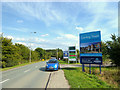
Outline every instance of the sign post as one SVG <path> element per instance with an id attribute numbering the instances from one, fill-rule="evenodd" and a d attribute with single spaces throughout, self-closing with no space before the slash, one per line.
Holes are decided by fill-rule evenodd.
<path id="1" fill-rule="evenodd" d="M 84 65 L 83 63 L 82 66 L 82 71 L 85 72 Z"/>
<path id="2" fill-rule="evenodd" d="M 100 31 L 96 31 L 94 32 L 84 33 L 79 35 L 80 39 L 80 63 L 82 64 L 89 64 L 89 71 L 91 74 L 91 64 L 96 64 L 100 65 L 100 74 L 101 72 L 102 59 L 101 44 L 101 35 Z M 84 65 L 83 66 L 83 72 L 84 70 Z"/>
<path id="3" fill-rule="evenodd" d="M 99 65 L 100 67 L 100 75 L 101 73 L 101 65 Z"/>
<path id="4" fill-rule="evenodd" d="M 89 64 L 89 71 L 91 75 L 91 64 Z"/>

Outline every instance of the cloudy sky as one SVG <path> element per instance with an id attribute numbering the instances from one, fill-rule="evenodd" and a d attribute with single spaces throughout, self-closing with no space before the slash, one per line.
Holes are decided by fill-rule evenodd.
<path id="1" fill-rule="evenodd" d="M 30 2 L 5 2 L 3 3 L 2 4 L 2 33 L 3 31 L 5 37 L 12 38 L 13 43 L 19 43 L 23 44 L 27 46 L 30 46 L 29 42 L 31 45 L 32 49 L 36 49 L 34 48 L 39 47 L 46 49 L 60 48 L 64 50 L 65 50 L 71 45 L 76 45 L 78 49 L 79 45 L 79 33 L 83 33 L 88 32 L 101 30 L 102 41 L 112 40 L 110 38 L 111 33 L 112 34 L 118 34 L 118 3 L 116 2 Z"/>

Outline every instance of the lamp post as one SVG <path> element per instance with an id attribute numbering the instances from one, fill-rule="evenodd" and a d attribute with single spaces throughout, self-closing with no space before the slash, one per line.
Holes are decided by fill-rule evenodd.
<path id="1" fill-rule="evenodd" d="M 57 48 L 57 58 L 59 61 L 59 48 Z"/>
<path id="2" fill-rule="evenodd" d="M 31 63 L 31 42 L 30 45 L 30 52 L 29 63 Z M 35 33 L 34 34 L 37 32 L 30 32 L 30 34 Z M 32 35 L 30 35 L 30 36 L 31 36 Z"/>

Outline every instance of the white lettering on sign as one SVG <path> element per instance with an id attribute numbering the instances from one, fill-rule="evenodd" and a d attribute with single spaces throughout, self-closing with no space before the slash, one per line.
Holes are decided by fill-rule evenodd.
<path id="1" fill-rule="evenodd" d="M 92 38 L 98 38 L 100 36 L 98 35 L 92 35 Z"/>
<path id="2" fill-rule="evenodd" d="M 90 39 L 92 37 L 88 36 L 85 36 L 81 37 L 81 39 Z"/>
<path id="3" fill-rule="evenodd" d="M 98 35 L 91 35 L 89 36 L 82 36 L 81 39 L 86 39 L 97 38 L 100 36 Z"/>

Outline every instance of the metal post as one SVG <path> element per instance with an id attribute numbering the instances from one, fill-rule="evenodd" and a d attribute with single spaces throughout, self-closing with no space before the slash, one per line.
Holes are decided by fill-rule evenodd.
<path id="1" fill-rule="evenodd" d="M 30 56 L 29 61 L 31 64 L 31 43 L 30 46 Z"/>
<path id="2" fill-rule="evenodd" d="M 30 52 L 29 63 L 31 63 L 31 42 L 29 40 L 30 44 Z M 31 36 L 32 31 L 30 34 L 30 38 Z"/>
<path id="3" fill-rule="evenodd" d="M 84 68 L 84 64 L 82 64 L 82 71 L 85 72 Z"/>
<path id="4" fill-rule="evenodd" d="M 57 50 L 57 58 L 59 61 L 58 53 L 59 55 L 58 48 Z"/>
<path id="5" fill-rule="evenodd" d="M 101 73 L 101 65 L 99 65 L 100 67 L 100 75 Z"/>
<path id="6" fill-rule="evenodd" d="M 31 42 L 30 45 L 30 52 L 29 63 L 31 63 Z M 35 32 L 30 32 L 30 36 L 31 38 L 31 33 L 37 33 Z"/>
<path id="7" fill-rule="evenodd" d="M 91 64 L 89 64 L 89 72 L 91 75 Z"/>

